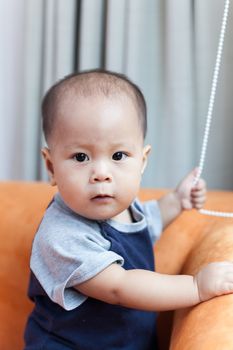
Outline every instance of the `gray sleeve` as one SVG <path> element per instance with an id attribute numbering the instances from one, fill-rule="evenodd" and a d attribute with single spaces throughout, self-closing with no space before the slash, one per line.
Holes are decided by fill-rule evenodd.
<path id="1" fill-rule="evenodd" d="M 143 212 L 145 216 L 147 222 L 148 228 L 152 241 L 154 244 L 156 240 L 158 240 L 161 234 L 162 230 L 162 222 L 160 209 L 157 201 L 155 200 L 145 202 L 141 203 Z"/>
<path id="2" fill-rule="evenodd" d="M 67 310 L 72 310 L 84 302 L 88 298 L 72 287 L 81 283 L 93 277 L 103 270 L 112 263 L 124 264 L 123 258 L 112 251 L 109 250 L 110 246 L 110 242 L 104 238 L 98 230 L 97 224 L 97 230 L 82 223 L 77 226 L 68 219 L 66 223 L 62 222 L 58 217 L 51 227 L 51 223 L 43 220 L 34 240 L 31 259 L 31 269 L 37 278 L 50 299 Z"/>

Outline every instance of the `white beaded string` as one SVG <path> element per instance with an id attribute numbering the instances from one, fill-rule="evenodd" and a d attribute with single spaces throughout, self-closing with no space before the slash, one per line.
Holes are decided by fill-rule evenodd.
<path id="1" fill-rule="evenodd" d="M 220 34 L 218 46 L 216 59 L 213 77 L 212 81 L 211 92 L 209 102 L 205 128 L 202 146 L 200 159 L 197 174 L 194 180 L 193 184 L 194 188 L 201 176 L 204 166 L 205 161 L 210 129 L 212 118 L 213 109 L 215 100 L 216 91 L 218 80 L 219 72 L 221 61 L 224 41 L 226 29 L 227 20 L 229 11 L 230 0 L 226 0 L 225 3 Z M 198 211 L 203 214 L 213 216 L 233 218 L 233 213 L 224 212 L 207 210 L 206 209 L 202 209 Z"/>

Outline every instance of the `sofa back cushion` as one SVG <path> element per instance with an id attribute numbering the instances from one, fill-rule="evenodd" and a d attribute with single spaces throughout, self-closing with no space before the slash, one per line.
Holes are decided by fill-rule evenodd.
<path id="1" fill-rule="evenodd" d="M 27 289 L 29 277 L 29 262 L 31 246 L 34 234 L 44 212 L 55 191 L 50 185 L 44 183 L 0 182 L 0 286 L 0 348 L 6 350 L 15 350 L 23 348 L 23 332 L 28 314 L 32 308 L 32 304 L 27 297 Z"/>

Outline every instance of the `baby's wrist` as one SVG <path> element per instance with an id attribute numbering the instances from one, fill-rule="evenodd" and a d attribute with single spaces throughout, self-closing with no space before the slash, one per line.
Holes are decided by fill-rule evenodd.
<path id="1" fill-rule="evenodd" d="M 173 204 L 174 208 L 176 208 L 178 214 L 180 214 L 183 210 L 182 202 L 180 197 L 177 191 L 178 190 L 173 190 L 175 191 L 171 192 Z"/>
<path id="2" fill-rule="evenodd" d="M 181 202 L 175 191 L 171 191 L 158 200 L 158 202 L 160 209 L 163 224 L 163 228 L 164 228 L 168 225 L 174 220 L 181 214 L 182 210 Z"/>

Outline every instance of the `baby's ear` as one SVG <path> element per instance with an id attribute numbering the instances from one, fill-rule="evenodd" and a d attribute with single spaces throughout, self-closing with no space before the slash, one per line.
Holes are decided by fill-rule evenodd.
<path id="1" fill-rule="evenodd" d="M 41 151 L 45 164 L 50 180 L 50 184 L 53 186 L 57 185 L 56 184 L 55 177 L 54 178 L 54 173 L 53 162 L 52 162 L 50 150 L 46 147 L 44 147 Z"/>
<path id="2" fill-rule="evenodd" d="M 144 145 L 143 152 L 143 160 L 141 173 L 143 174 L 147 164 L 148 158 L 148 156 L 151 150 L 151 146 L 150 145 L 146 145 L 145 147 Z"/>

